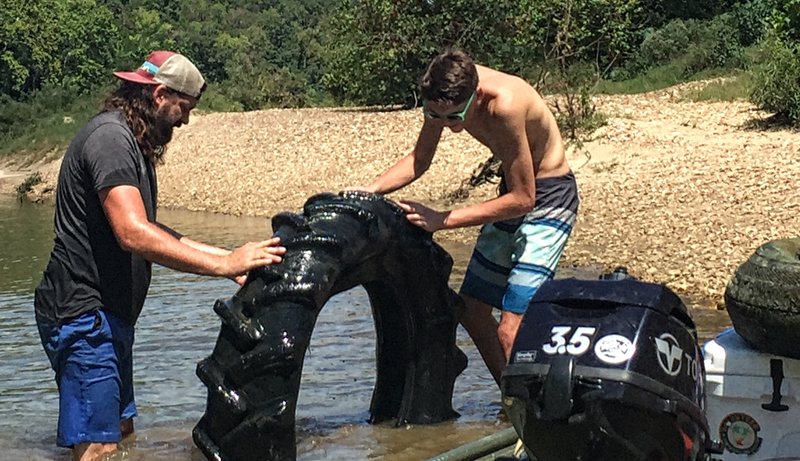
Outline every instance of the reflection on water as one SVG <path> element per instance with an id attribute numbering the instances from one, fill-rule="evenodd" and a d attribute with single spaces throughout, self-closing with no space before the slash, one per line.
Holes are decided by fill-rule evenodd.
<path id="1" fill-rule="evenodd" d="M 422 459 L 508 426 L 497 418 L 500 408 L 498 391 L 470 340 L 460 328 L 458 342 L 471 362 L 456 382 L 453 405 L 462 416 L 455 421 L 429 426 L 395 428 L 390 425 L 370 425 L 366 423 L 374 378 L 374 330 L 366 291 L 357 288 L 333 297 L 321 312 L 305 362 L 297 412 L 299 460 L 363 459 L 398 460 Z M 231 281 L 179 273 L 156 266 L 150 293 L 137 328 L 134 375 L 139 413 L 136 438 L 125 442 L 126 450 L 112 459 L 141 460 L 204 460 L 191 439 L 191 428 L 204 412 L 206 391 L 194 373 L 196 363 L 209 354 L 218 336 L 220 322 L 212 310 L 214 299 L 230 297 L 238 288 Z M 0 451 L 7 460 L 69 460 L 69 451 L 54 447 L 58 401 L 54 382 L 34 325 L 31 294 L 38 281 L 52 245 L 52 207 L 18 203 L 12 197 L 0 195 L 0 349 L 3 360 L 0 364 Z M 245 241 L 263 238 L 269 234 L 269 222 L 264 218 L 233 217 L 203 213 L 160 210 L 160 220 L 195 239 L 230 248 Z M 703 310 L 695 312 L 702 338 L 707 340 L 729 322 L 724 312 Z M 451 283 L 459 285 L 472 248 L 459 244 L 443 244 L 456 260 Z M 596 277 L 598 273 L 561 271 L 561 275 Z"/>

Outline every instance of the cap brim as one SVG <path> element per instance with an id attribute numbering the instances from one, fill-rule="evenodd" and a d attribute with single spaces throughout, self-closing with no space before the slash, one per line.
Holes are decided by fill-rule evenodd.
<path id="1" fill-rule="evenodd" d="M 154 85 L 159 83 L 152 79 L 135 72 L 121 72 L 113 72 L 113 75 L 120 79 L 136 83 Z"/>

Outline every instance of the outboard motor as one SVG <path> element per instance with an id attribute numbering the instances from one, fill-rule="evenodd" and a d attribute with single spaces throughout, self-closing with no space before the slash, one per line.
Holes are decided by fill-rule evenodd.
<path id="1" fill-rule="evenodd" d="M 628 276 L 623 268 L 598 280 L 559 279 L 545 283 L 531 301 L 518 332 L 509 363 L 502 377 L 503 404 L 531 459 L 541 461 L 645 461 L 695 461 L 705 459 L 711 444 L 704 409 L 704 383 L 703 362 L 693 322 L 680 298 L 664 285 L 640 282 Z"/>

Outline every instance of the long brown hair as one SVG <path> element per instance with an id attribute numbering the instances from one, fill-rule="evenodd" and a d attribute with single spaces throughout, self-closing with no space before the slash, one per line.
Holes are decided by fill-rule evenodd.
<path id="1" fill-rule="evenodd" d="M 154 165 L 161 163 L 167 144 L 171 138 L 172 129 L 159 124 L 159 119 L 155 102 L 153 98 L 153 86 L 123 81 L 117 89 L 107 96 L 102 112 L 121 110 L 144 156 Z M 167 128 L 169 133 L 164 133 Z"/>

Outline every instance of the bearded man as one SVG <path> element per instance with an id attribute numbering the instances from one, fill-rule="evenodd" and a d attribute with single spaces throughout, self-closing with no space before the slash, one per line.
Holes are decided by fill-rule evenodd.
<path id="1" fill-rule="evenodd" d="M 228 277 L 242 284 L 249 269 L 280 262 L 286 248 L 278 246 L 278 238 L 248 243 L 232 251 L 194 241 L 156 221 L 157 181 L 155 168 L 162 157 L 176 127 L 188 123 L 190 115 L 207 86 L 197 67 L 183 55 L 169 51 L 156 51 L 134 72 L 114 72 L 121 85 L 107 97 L 102 111 L 87 123 L 72 141 L 62 161 L 57 186 L 54 225 L 54 247 L 34 298 L 36 319 L 42 343 L 53 368 L 59 392 L 58 446 L 73 448 L 73 460 L 91 461 L 116 450 L 121 439 L 133 432 L 133 418 L 136 414 L 132 373 L 132 351 L 135 324 L 143 306 L 150 282 L 152 262 L 183 272 Z"/>

